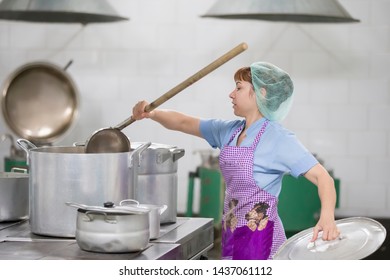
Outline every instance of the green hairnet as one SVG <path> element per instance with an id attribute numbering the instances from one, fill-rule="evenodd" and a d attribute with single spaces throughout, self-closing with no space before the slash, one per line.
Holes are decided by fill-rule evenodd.
<path id="1" fill-rule="evenodd" d="M 256 95 L 257 105 L 263 116 L 270 120 L 279 121 L 283 120 L 289 112 L 292 103 L 293 83 L 289 75 L 281 69 L 270 63 L 264 62 L 255 62 L 250 66 L 252 78 L 252 82 Z M 260 88 L 264 88 L 266 91 L 265 97 L 261 92 Z"/>

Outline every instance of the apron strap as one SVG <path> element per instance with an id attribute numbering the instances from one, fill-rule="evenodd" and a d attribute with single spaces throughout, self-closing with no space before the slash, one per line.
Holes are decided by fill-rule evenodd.
<path id="1" fill-rule="evenodd" d="M 259 132 L 252 144 L 252 147 L 255 148 L 259 142 L 261 138 L 261 137 L 265 131 L 266 128 L 269 122 L 269 121 L 270 120 L 266 119 Z"/>
<path id="2" fill-rule="evenodd" d="M 231 137 L 227 144 L 225 145 L 227 146 L 232 142 L 236 135 L 242 131 L 244 127 L 245 123 L 245 122 L 239 127 L 238 127 Z"/>

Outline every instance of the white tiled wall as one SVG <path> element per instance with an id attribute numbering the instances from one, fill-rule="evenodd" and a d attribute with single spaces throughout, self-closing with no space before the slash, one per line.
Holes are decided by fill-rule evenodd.
<path id="1" fill-rule="evenodd" d="M 140 99 L 152 101 L 221 55 L 241 42 L 248 42 L 249 49 L 170 100 L 163 107 L 179 110 L 203 117 L 234 118 L 228 96 L 234 85 L 232 75 L 237 68 L 258 60 L 269 61 L 287 70 L 295 82 L 295 95 L 294 106 L 284 125 L 295 132 L 306 146 L 324 160 L 326 167 L 333 170 L 335 176 L 341 180 L 341 212 L 357 215 L 373 215 L 390 216 L 390 33 L 390 0 L 340 0 L 340 3 L 361 23 L 345 24 L 299 24 L 258 21 L 220 20 L 200 17 L 213 4 L 214 0 L 109 0 L 121 15 L 129 17 L 131 21 L 83 26 L 76 24 L 48 24 L 0 21 L 0 80 L 3 84 L 10 73 L 23 64 L 37 60 L 46 60 L 64 67 L 70 59 L 74 62 L 67 70 L 78 86 L 81 100 L 78 118 L 72 131 L 53 144 L 58 145 L 69 145 L 76 141 L 85 141 L 95 129 L 117 124 L 129 116 L 133 105 Z M 147 119 L 133 124 L 124 130 L 132 141 L 149 141 L 176 145 L 186 150 L 186 156 L 179 161 L 179 212 L 185 212 L 188 178 L 188 173 L 195 170 L 200 163 L 200 156 L 193 151 L 210 148 L 204 141 L 164 129 Z M 9 143 L 0 143 L 1 158 L 9 153 Z M 0 133 L 11 132 L 2 121 L 0 127 Z"/>

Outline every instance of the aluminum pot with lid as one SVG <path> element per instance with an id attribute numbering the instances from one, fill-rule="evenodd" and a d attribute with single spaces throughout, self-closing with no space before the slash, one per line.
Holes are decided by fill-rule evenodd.
<path id="1" fill-rule="evenodd" d="M 146 248 L 149 242 L 150 233 L 149 228 L 149 210 L 135 207 L 117 207 L 111 202 L 104 203 L 104 207 L 94 206 L 90 206 L 69 202 L 65 204 L 77 208 L 76 231 L 76 239 L 77 243 L 82 250 L 103 253 L 121 253 L 141 251 Z"/>
<path id="2" fill-rule="evenodd" d="M 134 198 L 142 204 L 163 205 L 167 205 L 167 209 L 161 216 L 160 220 L 162 224 L 167 223 L 172 223 L 176 222 L 177 212 L 177 196 L 178 180 L 177 176 L 178 166 L 178 160 L 185 155 L 185 150 L 172 145 L 161 144 L 157 143 L 153 143 L 142 153 L 139 166 L 137 168 L 133 173 L 138 177 L 137 190 L 134 191 L 135 195 Z M 132 142 L 132 147 L 135 148 L 143 145 L 143 142 Z"/>
<path id="3" fill-rule="evenodd" d="M 129 152 L 117 153 L 86 154 L 83 146 L 59 146 L 37 147 L 25 139 L 18 139 L 16 143 L 28 153 L 29 179 L 29 185 L 30 215 L 29 220 L 32 233 L 40 235 L 59 237 L 75 237 L 76 227 L 74 222 L 76 218 L 76 213 L 66 206 L 64 202 L 73 201 L 89 205 L 101 205 L 106 201 L 120 201 L 134 196 L 134 186 L 137 182 L 131 174 L 134 170 L 132 166 L 137 165 L 139 156 L 151 143 L 146 143 Z"/>

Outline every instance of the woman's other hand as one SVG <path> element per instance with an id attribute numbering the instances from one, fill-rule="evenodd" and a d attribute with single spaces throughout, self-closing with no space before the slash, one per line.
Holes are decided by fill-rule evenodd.
<path id="1" fill-rule="evenodd" d="M 334 220 L 332 217 L 327 218 L 321 217 L 313 230 L 313 236 L 310 242 L 313 242 L 318 238 L 319 232 L 323 231 L 322 232 L 322 240 L 327 241 L 333 240 L 337 238 L 340 234 L 340 233 Z"/>

